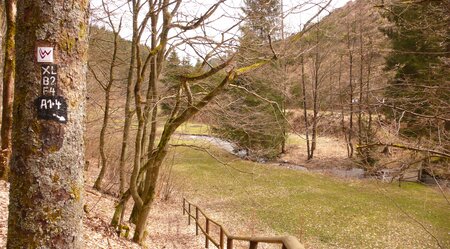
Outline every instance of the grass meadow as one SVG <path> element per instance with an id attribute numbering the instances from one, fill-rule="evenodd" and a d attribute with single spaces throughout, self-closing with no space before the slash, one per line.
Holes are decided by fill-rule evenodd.
<path id="1" fill-rule="evenodd" d="M 171 168 L 176 189 L 207 212 L 215 214 L 225 227 L 236 229 L 243 233 L 270 235 L 289 234 L 296 236 L 309 248 L 440 248 L 450 248 L 450 205 L 437 189 L 416 183 L 390 184 L 368 179 L 360 180 L 341 179 L 331 176 L 288 169 L 279 166 L 262 164 L 241 160 L 205 142 L 185 141 L 178 139 L 175 143 L 194 146 L 172 148 L 165 165 Z M 195 146 L 202 146 L 208 150 L 196 149 Z"/>

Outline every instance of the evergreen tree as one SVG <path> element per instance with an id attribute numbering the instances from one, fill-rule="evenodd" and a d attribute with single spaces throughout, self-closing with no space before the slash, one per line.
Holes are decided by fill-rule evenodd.
<path id="1" fill-rule="evenodd" d="M 244 28 L 245 33 L 249 31 L 254 32 L 258 38 L 263 40 L 267 38 L 268 35 L 276 36 L 278 32 L 281 28 L 280 21 L 281 9 L 281 5 L 280 0 L 244 0 L 245 7 L 242 9 L 245 15 L 246 21 Z"/>
<path id="2" fill-rule="evenodd" d="M 389 10 L 384 14 L 391 23 L 391 27 L 381 30 L 390 38 L 392 45 L 392 50 L 386 58 L 386 70 L 393 70 L 395 74 L 390 81 L 386 94 L 388 98 L 386 102 L 390 108 L 388 113 L 403 116 L 402 120 L 405 124 L 401 131 L 405 134 L 412 137 L 421 137 L 428 134 L 432 140 L 437 138 L 435 131 L 444 130 L 445 122 L 449 123 L 448 116 L 448 109 L 450 105 L 450 94 L 448 87 L 450 80 L 450 8 L 447 1 L 426 0 L 409 2 L 395 1 L 388 6 Z"/>
<path id="3" fill-rule="evenodd" d="M 180 59 L 176 51 L 172 51 L 169 56 L 167 60 L 164 64 L 163 76 L 161 81 L 166 88 L 168 92 L 171 92 L 172 94 L 176 94 L 177 88 L 178 83 L 179 85 L 179 76 L 188 73 L 191 68 L 189 62 L 186 58 Z M 161 103 L 161 109 L 165 114 L 169 114 L 175 103 L 175 101 L 169 99 Z"/>
<path id="4" fill-rule="evenodd" d="M 240 77 L 235 83 L 238 87 L 228 92 L 228 96 L 222 98 L 222 108 L 218 110 L 216 127 L 214 129 L 219 136 L 232 141 L 248 152 L 250 157 L 266 157 L 271 158 L 278 155 L 284 138 L 283 128 L 286 124 L 280 109 L 283 95 L 280 85 L 283 72 L 278 63 L 275 62 Z M 268 45 L 268 36 L 275 37 L 280 28 L 280 2 L 272 0 L 247 0 L 243 11 L 246 16 L 246 22 L 241 28 L 242 38 L 241 36 L 237 64 L 241 66 L 256 63 L 262 58 L 270 58 L 272 55 Z"/>
<path id="5" fill-rule="evenodd" d="M 177 53 L 175 52 L 177 51 L 173 51 L 169 56 L 167 62 L 167 67 L 169 68 L 179 66 L 179 65 L 181 62 Z"/>

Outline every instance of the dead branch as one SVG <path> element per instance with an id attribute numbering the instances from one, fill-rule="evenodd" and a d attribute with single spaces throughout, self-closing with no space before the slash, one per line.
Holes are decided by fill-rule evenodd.
<path id="1" fill-rule="evenodd" d="M 391 147 L 398 148 L 406 150 L 414 151 L 419 152 L 424 152 L 440 156 L 446 158 L 450 159 L 450 154 L 440 151 L 430 149 L 418 147 L 412 147 L 400 144 L 388 143 L 375 143 L 371 144 L 361 145 L 357 146 L 357 149 L 361 149 L 365 148 L 376 147 L 380 146 L 387 147 Z"/>

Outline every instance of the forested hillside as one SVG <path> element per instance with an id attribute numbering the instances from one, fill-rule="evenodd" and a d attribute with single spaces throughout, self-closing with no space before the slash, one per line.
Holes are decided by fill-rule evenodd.
<path id="1" fill-rule="evenodd" d="M 284 33 L 285 39 L 279 35 L 268 41 L 266 36 L 260 37 L 252 33 L 251 28 L 247 28 L 242 39 L 240 61 L 255 61 L 262 56 L 276 56 L 277 60 L 270 65 L 257 70 L 239 80 L 240 86 L 244 86 L 248 90 L 238 89 L 237 92 L 245 92 L 246 103 L 235 103 L 225 116 L 223 110 L 219 112 L 218 117 L 229 117 L 229 121 L 219 118 L 218 123 L 226 124 L 222 133 L 224 137 L 241 139 L 241 144 L 255 153 L 271 157 L 285 151 L 283 138 L 289 130 L 317 137 L 317 132 L 344 137 L 344 133 L 351 137 L 356 130 L 350 124 L 348 114 L 367 113 L 370 105 L 375 105 L 383 96 L 383 88 L 386 84 L 387 76 L 383 70 L 384 58 L 390 46 L 386 36 L 379 29 L 388 23 L 371 1 L 355 1 L 335 10 L 322 19 L 314 19 L 304 28 L 304 33 L 289 35 Z M 250 113 L 257 113 L 263 115 L 258 119 L 253 116 L 249 119 L 244 117 Z M 280 23 L 269 22 L 276 29 L 280 30 Z M 233 115 L 240 115 L 240 122 L 236 123 Z M 302 108 L 309 113 L 307 121 Z M 228 132 L 233 125 L 236 134 Z M 307 138 L 312 144 L 317 138 Z M 314 148 L 307 157 L 312 159 Z M 233 103 L 234 97 L 227 101 Z M 354 138 L 348 137 L 349 143 Z M 371 114 L 376 115 L 374 109 Z"/>
<path id="2" fill-rule="evenodd" d="M 448 20 L 448 16 L 438 11 L 432 13 L 423 11 L 429 7 L 444 11 L 447 7 L 442 3 L 423 3 L 426 7 L 415 9 L 407 4 L 394 2 L 390 5 L 379 5 L 378 1 L 352 1 L 323 18 L 315 20 L 304 27 L 305 33 L 292 35 L 283 40 L 260 38 L 248 31 L 242 40 L 241 57 L 253 61 L 262 56 L 276 56 L 278 60 L 270 65 L 256 70 L 238 81 L 231 96 L 236 95 L 241 96 L 237 103 L 234 97 L 225 97 L 219 107 L 214 109 L 219 135 L 237 142 L 253 158 L 261 157 L 272 158 L 290 152 L 285 150 L 285 141 L 289 132 L 303 134 L 306 141 L 305 159 L 313 159 L 315 150 L 326 144 L 316 142 L 320 136 L 332 136 L 344 141 L 348 158 L 354 158 L 356 164 L 372 173 L 384 168 L 416 168 L 429 167 L 442 177 L 448 177 L 447 159 L 433 159 L 424 163 L 423 153 L 442 151 L 445 158 L 448 153 L 448 112 L 444 109 L 448 107 L 448 48 L 445 36 L 449 30 L 441 26 L 447 21 L 434 23 L 436 19 Z M 413 67 L 419 70 L 424 80 L 415 79 L 414 83 L 402 81 L 401 71 Z M 415 14 L 415 18 L 430 17 L 429 21 L 416 21 L 402 16 L 401 9 Z M 395 36 L 401 29 L 408 30 L 410 37 Z M 436 29 L 437 36 L 420 37 Z M 397 159 L 407 156 L 411 158 L 409 162 Z M 432 99 L 419 97 L 417 95 L 438 97 Z M 427 60 L 436 60 L 431 64 L 425 65 Z M 409 44 L 416 41 L 421 43 Z"/>

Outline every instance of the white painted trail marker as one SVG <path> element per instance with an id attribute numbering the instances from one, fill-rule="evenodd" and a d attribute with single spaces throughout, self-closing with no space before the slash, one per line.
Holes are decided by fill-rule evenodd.
<path id="1" fill-rule="evenodd" d="M 40 119 L 55 121 L 61 123 L 67 123 L 68 119 L 67 111 L 68 107 L 65 98 L 62 96 L 58 96 L 57 90 L 58 72 L 58 65 L 54 63 L 55 57 L 54 55 L 55 51 L 49 42 L 42 41 L 39 45 L 36 46 L 36 57 L 39 64 L 41 75 L 41 96 L 34 100 L 37 112 L 37 118 Z"/>
<path id="2" fill-rule="evenodd" d="M 54 61 L 54 52 L 53 47 L 38 47 L 37 50 L 37 62 L 40 63 L 53 63 Z"/>

